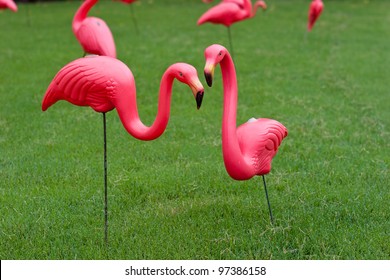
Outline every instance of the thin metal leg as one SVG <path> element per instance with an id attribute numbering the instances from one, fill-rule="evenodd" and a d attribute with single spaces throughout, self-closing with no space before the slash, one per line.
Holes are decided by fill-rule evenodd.
<path id="1" fill-rule="evenodd" d="M 105 227 L 104 237 L 106 245 L 108 242 L 108 197 L 107 192 L 108 194 L 107 187 L 107 146 L 106 127 L 106 116 L 104 112 L 103 114 L 103 120 L 104 140 L 104 207 Z"/>
<path id="2" fill-rule="evenodd" d="M 139 30 L 136 17 L 135 18 L 134 8 L 133 10 L 133 5 L 130 5 L 132 16 L 133 23 L 135 27 L 137 35 L 139 35 Z"/>
<path id="3" fill-rule="evenodd" d="M 228 31 L 228 35 L 230 47 L 230 52 L 233 59 L 234 57 L 234 52 L 233 48 L 232 39 L 230 27 L 231 26 L 227 27 Z"/>
<path id="4" fill-rule="evenodd" d="M 31 5 L 23 5 L 26 7 L 27 19 L 27 24 L 30 28 L 32 26 L 31 19 L 30 10 L 29 6 Z"/>
<path id="5" fill-rule="evenodd" d="M 262 175 L 263 179 L 263 181 L 266 197 L 268 205 L 270 217 L 271 223 L 274 224 L 274 223 L 271 207 L 268 195 L 268 193 L 266 185 L 265 177 L 266 176 Z"/>

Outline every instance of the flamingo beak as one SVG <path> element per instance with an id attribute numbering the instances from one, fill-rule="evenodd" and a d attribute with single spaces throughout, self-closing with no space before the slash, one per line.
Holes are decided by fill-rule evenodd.
<path id="1" fill-rule="evenodd" d="M 206 63 L 206 65 L 204 71 L 205 78 L 208 85 L 210 87 L 212 86 L 214 75 L 215 65 L 211 63 Z"/>
<path id="2" fill-rule="evenodd" d="M 195 79 L 190 83 L 190 87 L 193 93 L 196 100 L 197 105 L 197 109 L 200 109 L 202 103 L 204 92 L 204 88 L 199 79 Z"/>
<path id="3" fill-rule="evenodd" d="M 196 95 L 196 97 L 197 109 L 199 110 L 201 106 L 204 94 L 204 91 L 200 91 L 202 92 L 198 92 Z"/>

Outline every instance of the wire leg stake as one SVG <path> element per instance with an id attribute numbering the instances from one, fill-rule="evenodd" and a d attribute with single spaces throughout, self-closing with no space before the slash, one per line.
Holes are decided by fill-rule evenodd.
<path id="1" fill-rule="evenodd" d="M 266 185 L 265 177 L 266 176 L 262 175 L 263 179 L 263 181 L 266 197 L 268 205 L 270 217 L 271 223 L 274 224 L 272 212 L 270 203 L 268 195 L 268 193 Z"/>
<path id="2" fill-rule="evenodd" d="M 233 59 L 234 57 L 234 53 L 233 49 L 232 38 L 231 33 L 230 26 L 227 27 L 228 31 L 228 36 L 230 47 L 230 52 Z"/>
<path id="3" fill-rule="evenodd" d="M 138 23 L 137 25 L 137 19 L 136 19 L 133 7 L 133 5 L 130 5 L 131 12 L 132 16 L 133 23 L 136 30 L 137 35 L 139 35 L 140 31 L 139 33 Z"/>
<path id="4" fill-rule="evenodd" d="M 107 180 L 107 146 L 106 127 L 106 116 L 104 112 L 103 115 L 103 120 L 104 140 L 104 214 L 105 222 L 104 227 L 105 225 L 104 234 L 104 239 L 106 244 L 108 244 L 108 209 Z"/>

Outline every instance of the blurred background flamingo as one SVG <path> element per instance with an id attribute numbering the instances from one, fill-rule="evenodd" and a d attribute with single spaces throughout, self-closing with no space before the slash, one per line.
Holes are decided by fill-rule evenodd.
<path id="1" fill-rule="evenodd" d="M 234 64 L 232 58 L 226 48 L 220 45 L 214 44 L 205 49 L 205 55 L 206 63 L 204 71 L 205 77 L 209 86 L 212 86 L 215 67 L 220 64 L 222 73 L 224 97 L 222 131 L 222 144 L 224 163 L 228 173 L 234 180 L 247 180 L 255 176 L 262 176 L 271 221 L 273 224 L 273 217 L 264 175 L 269 173 L 271 169 L 271 161 L 276 154 L 279 146 L 288 133 L 286 128 L 282 124 L 275 120 L 263 118 L 256 119 L 252 118 L 242 125 L 236 128 L 236 121 L 238 92 L 236 74 Z"/>
<path id="2" fill-rule="evenodd" d="M 309 7 L 308 20 L 307 30 L 310 31 L 311 31 L 315 23 L 321 14 L 324 6 L 322 0 L 313 0 L 310 5 Z"/>
<path id="3" fill-rule="evenodd" d="M 226 26 L 228 31 L 228 35 L 230 50 L 233 56 L 234 56 L 233 46 L 232 41 L 230 27 L 232 24 L 240 21 L 254 17 L 259 7 L 266 9 L 266 5 L 264 1 L 260 0 L 255 2 L 253 8 L 251 0 L 223 0 L 222 2 L 211 8 L 202 15 L 197 21 L 197 25 L 201 25 L 207 22 L 215 24 L 221 24 Z"/>
<path id="4" fill-rule="evenodd" d="M 107 204 L 107 184 L 106 113 L 116 108 L 121 121 L 127 132 L 137 139 L 144 140 L 153 140 L 161 136 L 165 130 L 169 121 L 171 96 L 174 79 L 186 84 L 190 87 L 196 100 L 197 108 L 200 108 L 204 92 L 204 88 L 199 80 L 196 69 L 191 65 L 183 63 L 177 63 L 170 66 L 165 72 L 162 78 L 160 86 L 157 115 L 153 124 L 149 127 L 144 125 L 140 120 L 137 107 L 136 90 L 134 78 L 130 69 L 123 63 L 117 59 L 105 56 L 89 56 L 87 57 L 78 59 L 64 66 L 56 75 L 50 84 L 46 92 L 42 102 L 42 110 L 45 111 L 52 105 L 60 100 L 65 100 L 77 106 L 89 106 L 96 111 L 103 114 L 104 158 L 105 226 L 105 241 L 107 242 L 108 215 Z"/>
<path id="5" fill-rule="evenodd" d="M 109 28 L 106 23 L 102 19 L 95 17 L 87 17 L 87 15 L 90 10 L 99 0 L 85 0 L 82 4 L 77 11 L 74 16 L 72 24 L 72 29 L 77 39 L 81 45 L 84 51 L 84 55 L 89 54 L 103 55 L 112 57 L 116 57 L 116 48 L 112 34 Z"/>
<path id="6" fill-rule="evenodd" d="M 5 9 L 9 9 L 14 12 L 17 12 L 18 8 L 16 4 L 13 0 L 0 0 L 0 10 Z"/>

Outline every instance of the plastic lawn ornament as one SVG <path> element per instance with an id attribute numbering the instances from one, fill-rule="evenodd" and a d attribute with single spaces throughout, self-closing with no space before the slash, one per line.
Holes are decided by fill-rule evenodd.
<path id="1" fill-rule="evenodd" d="M 60 100 L 65 100 L 77 106 L 89 106 L 97 112 L 103 114 L 104 140 L 104 172 L 105 194 L 105 239 L 107 242 L 107 168 L 106 145 L 106 118 L 105 113 L 115 108 L 125 129 L 134 137 L 141 140 L 153 140 L 162 135 L 166 128 L 169 120 L 171 95 L 174 79 L 186 84 L 191 88 L 199 110 L 203 99 L 204 89 L 198 77 L 196 69 L 191 65 L 183 63 L 177 63 L 170 66 L 163 75 L 160 86 L 157 115 L 153 124 L 149 127 L 144 125 L 140 120 L 137 107 L 136 90 L 135 81 L 131 70 L 123 63 L 117 59 L 105 56 L 98 56 L 94 55 L 78 59 L 64 66 L 56 75 L 50 84 L 46 92 L 42 102 L 42 110 L 45 111 L 52 105 Z"/>
<path id="2" fill-rule="evenodd" d="M 224 163 L 228 173 L 234 180 L 247 180 L 257 175 L 262 176 L 270 215 L 271 222 L 273 223 L 273 218 L 264 175 L 269 173 L 271 169 L 271 161 L 276 154 L 279 146 L 288 133 L 286 128 L 282 124 L 275 120 L 263 118 L 252 118 L 236 129 L 236 121 L 238 92 L 236 74 L 233 61 L 229 53 L 225 47 L 216 44 L 208 47 L 205 51 L 206 64 L 204 70 L 205 77 L 209 86 L 212 86 L 215 67 L 220 64 L 222 73 L 224 101 L 222 129 L 222 144 Z"/>
<path id="3" fill-rule="evenodd" d="M 315 23 L 321 14 L 324 6 L 322 0 L 313 0 L 310 5 L 309 7 L 308 20 L 307 30 L 310 31 L 311 31 Z"/>
<path id="4" fill-rule="evenodd" d="M 18 11 L 18 7 L 17 6 L 13 0 L 0 0 L 0 10 L 5 9 L 9 9 L 14 12 L 17 12 Z"/>
<path id="5" fill-rule="evenodd" d="M 77 11 L 74 16 L 72 24 L 72 29 L 74 34 L 84 50 L 85 54 L 90 54 L 103 55 L 112 57 L 116 57 L 116 49 L 115 44 L 112 33 L 106 23 L 102 19 L 95 17 L 86 17 L 89 11 L 99 0 L 85 0 L 82 4 Z"/>
<path id="6" fill-rule="evenodd" d="M 254 17 L 256 14 L 258 7 L 264 7 L 264 1 L 256 1 L 252 9 L 251 0 L 223 0 L 222 2 L 206 11 L 197 21 L 197 25 L 201 25 L 207 22 L 215 24 L 221 24 L 226 26 L 228 31 L 228 35 L 230 47 L 233 56 L 233 48 L 231 36 L 230 26 L 234 23 L 247 19 Z"/>

